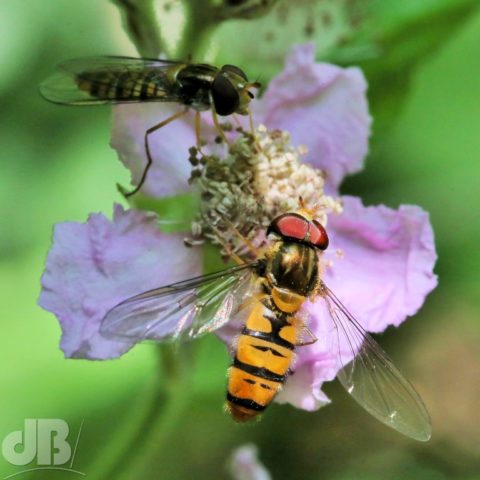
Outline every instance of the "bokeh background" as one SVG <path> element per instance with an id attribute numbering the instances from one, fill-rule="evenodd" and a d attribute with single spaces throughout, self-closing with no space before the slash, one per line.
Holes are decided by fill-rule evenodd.
<path id="1" fill-rule="evenodd" d="M 352 46 L 337 31 L 322 56 L 342 63 L 363 65 L 370 81 L 370 98 L 375 121 L 371 152 L 363 172 L 347 180 L 342 191 L 362 196 L 366 204 L 384 203 L 395 208 L 401 203 L 418 204 L 430 212 L 439 255 L 436 271 L 441 281 L 417 316 L 377 338 L 419 390 L 433 416 L 433 439 L 421 445 L 389 430 L 365 413 L 334 383 L 325 386 L 333 404 L 313 414 L 274 404 L 261 422 L 249 427 L 236 426 L 222 410 L 228 357 L 223 345 L 212 337 L 199 340 L 189 371 L 188 388 L 179 389 L 175 402 L 162 412 L 162 403 L 150 405 L 164 373 L 155 347 L 138 346 L 118 361 L 103 362 L 65 360 L 58 346 L 61 331 L 55 317 L 36 306 L 45 257 L 50 245 L 53 224 L 64 221 L 85 221 L 90 211 L 111 215 L 113 202 L 122 202 L 114 183 L 128 184 L 128 175 L 109 146 L 110 108 L 63 108 L 44 102 L 38 94 L 38 83 L 51 73 L 58 60 L 91 54 L 136 54 L 135 49 L 122 28 L 119 10 L 108 1 L 2 0 L 0 7 L 0 150 L 2 158 L 0 180 L 0 438 L 23 427 L 24 418 L 62 418 L 69 422 L 73 437 L 85 419 L 74 467 L 92 478 L 120 478 L 130 450 L 135 450 L 135 443 L 152 452 L 136 478 L 154 479 L 229 478 L 225 465 L 234 448 L 246 442 L 254 442 L 274 479 L 480 479 L 480 129 L 480 9 L 471 1 L 404 2 L 405 10 L 383 1 L 383 24 L 367 21 Z M 261 62 L 245 56 L 246 46 L 229 44 L 230 51 L 219 49 L 216 55 L 266 78 L 279 69 L 281 54 L 272 46 L 272 62 L 262 71 Z M 162 438 L 150 438 L 144 447 L 142 440 L 156 415 L 162 416 Z M 70 472 L 35 472 L 27 478 L 74 478 Z M 19 471 L 0 457 L 0 478 Z M 414 24 L 394 23 L 409 17 L 421 2 L 423 10 Z M 259 45 L 276 34 L 257 29 Z M 297 41 L 312 34 L 305 26 Z M 229 24 L 232 32 L 243 25 L 240 21 Z M 297 8 L 311 8 L 312 2 L 302 1 Z M 174 39 L 175 23 L 168 34 Z M 289 41 L 298 39 L 293 29 Z M 357 8 L 359 2 L 343 2 Z"/>

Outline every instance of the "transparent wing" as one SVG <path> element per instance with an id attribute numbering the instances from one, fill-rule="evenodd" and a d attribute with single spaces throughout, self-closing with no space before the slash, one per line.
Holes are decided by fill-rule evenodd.
<path id="1" fill-rule="evenodd" d="M 89 105 L 127 103 L 135 103 L 147 101 L 176 101 L 163 86 L 167 86 L 166 72 L 173 64 L 177 64 L 182 62 L 128 57 L 104 56 L 102 57 L 87 57 L 68 60 L 58 64 L 58 72 L 49 78 L 40 85 L 40 92 L 43 97 L 51 102 L 68 105 Z M 162 96 L 158 95 L 155 99 L 149 98 L 140 100 L 133 87 L 135 83 L 140 77 L 144 78 L 147 74 L 162 92 Z M 107 95 L 113 98 L 100 98 L 79 87 L 82 81 L 94 86 L 94 91 L 101 92 L 112 92 Z M 126 87 L 122 90 L 117 88 L 117 84 Z M 131 91 L 130 96 L 124 92 Z"/>
<path id="2" fill-rule="evenodd" d="M 327 286 L 322 284 L 322 293 L 335 326 L 338 341 L 339 361 L 340 369 L 337 376 L 343 386 L 354 399 L 373 416 L 388 426 L 411 438 L 421 441 L 428 441 L 431 436 L 431 424 L 429 415 L 420 397 L 413 387 L 393 364 L 391 360 L 376 342 L 361 326 L 358 322 Z"/>
<path id="3" fill-rule="evenodd" d="M 73 74 L 80 74 L 86 71 L 97 72 L 108 70 L 112 71 L 143 71 L 151 68 L 160 69 L 167 69 L 173 65 L 184 63 L 179 61 L 171 60 L 165 60 L 123 56 L 92 56 L 90 57 L 83 57 L 66 60 L 58 64 L 58 69 Z"/>
<path id="4" fill-rule="evenodd" d="M 217 329 L 224 325 L 250 294 L 252 286 L 251 275 L 256 263 L 250 263 L 148 291 L 127 299 L 111 309 L 104 317 L 100 330 L 102 335 L 109 338 L 134 340 L 136 342 L 147 340 L 161 341 L 193 339 Z"/>

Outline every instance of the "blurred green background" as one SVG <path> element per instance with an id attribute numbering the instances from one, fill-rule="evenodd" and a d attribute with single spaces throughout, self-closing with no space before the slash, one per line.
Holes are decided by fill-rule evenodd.
<path id="1" fill-rule="evenodd" d="M 379 337 L 382 344 L 417 387 L 432 414 L 433 439 L 420 445 L 389 430 L 359 409 L 335 383 L 326 387 L 333 404 L 313 414 L 274 404 L 261 422 L 249 427 L 237 427 L 222 410 L 228 357 L 223 345 L 212 337 L 198 341 L 185 395 L 177 391 L 178 401 L 166 411 L 163 421 L 164 438 L 150 439 L 146 448 L 155 453 L 136 478 L 154 479 L 229 478 L 224 466 L 233 449 L 246 441 L 259 445 L 261 458 L 275 479 L 480 479 L 480 284 L 479 280 L 480 254 L 480 10 L 472 8 L 455 17 L 446 17 L 433 49 L 424 48 L 416 61 L 408 63 L 408 80 L 402 76 L 402 58 L 382 64 L 382 76 L 367 55 L 358 57 L 371 79 L 370 95 L 375 119 L 372 151 L 364 171 L 346 182 L 342 191 L 362 196 L 367 204 L 384 203 L 394 207 L 402 203 L 418 204 L 430 212 L 437 243 L 439 285 L 415 318 Z M 60 331 L 56 318 L 36 306 L 45 257 L 50 245 L 53 224 L 67 220 L 84 222 L 91 211 L 111 214 L 113 201 L 121 201 L 114 182 L 128 184 L 128 175 L 109 146 L 110 108 L 63 108 L 46 103 L 38 96 L 37 87 L 61 59 L 91 54 L 136 54 L 122 28 L 118 10 L 112 4 L 95 0 L 68 1 L 2 0 L 0 7 L 0 150 L 2 158 L 0 181 L 0 262 L 1 348 L 0 438 L 23 427 L 24 418 L 64 418 L 75 436 L 81 421 L 85 421 L 74 467 L 92 478 L 119 478 L 123 466 L 111 471 L 119 456 L 130 450 L 130 442 L 149 428 L 148 420 L 137 432 L 163 372 L 153 346 L 138 346 L 118 361 L 104 362 L 65 360 L 58 346 Z M 29 478 L 75 478 L 70 472 L 35 472 Z M 355 53 L 347 49 L 343 57 L 333 50 L 324 56 L 355 64 Z M 0 457 L 0 478 L 19 471 Z M 436 30 L 426 17 L 421 32 Z"/>

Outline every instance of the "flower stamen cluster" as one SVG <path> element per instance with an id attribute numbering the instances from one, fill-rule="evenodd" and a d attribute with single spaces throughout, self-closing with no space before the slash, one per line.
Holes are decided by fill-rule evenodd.
<path id="1" fill-rule="evenodd" d="M 321 170 L 301 162 L 301 157 L 307 152 L 305 147 L 292 147 L 289 132 L 278 130 L 269 130 L 261 124 L 255 131 L 253 135 L 239 128 L 237 137 L 229 146 L 226 156 L 213 155 L 203 155 L 197 159 L 194 149 L 190 160 L 193 166 L 190 183 L 196 186 L 200 195 L 200 213 L 192 225 L 193 238 L 190 243 L 207 240 L 224 247 L 223 255 L 228 256 L 229 252 L 244 253 L 245 245 L 242 236 L 259 246 L 265 239 L 263 231 L 277 215 L 306 208 L 316 212 L 316 218 L 326 226 L 328 212 L 340 213 L 342 209 L 341 201 L 324 193 L 325 173 Z"/>

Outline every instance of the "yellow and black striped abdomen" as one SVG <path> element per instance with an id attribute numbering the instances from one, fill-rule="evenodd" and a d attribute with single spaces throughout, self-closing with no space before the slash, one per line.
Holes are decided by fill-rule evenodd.
<path id="1" fill-rule="evenodd" d="M 253 418 L 264 410 L 271 402 L 282 386 L 288 374 L 295 355 L 294 351 L 297 340 L 297 329 L 292 323 L 294 318 L 283 315 L 277 315 L 259 301 L 252 310 L 247 320 L 244 328 L 238 340 L 235 357 L 232 365 L 229 370 L 229 376 L 227 396 L 227 406 L 233 418 L 237 421 L 243 422 Z"/>
<path id="2" fill-rule="evenodd" d="M 121 71 L 87 72 L 77 75 L 76 80 L 79 89 L 100 100 L 104 100 L 113 102 L 118 101 L 150 101 L 162 99 L 166 94 L 165 90 L 167 79 L 165 75 L 157 70 L 134 71 Z"/>

